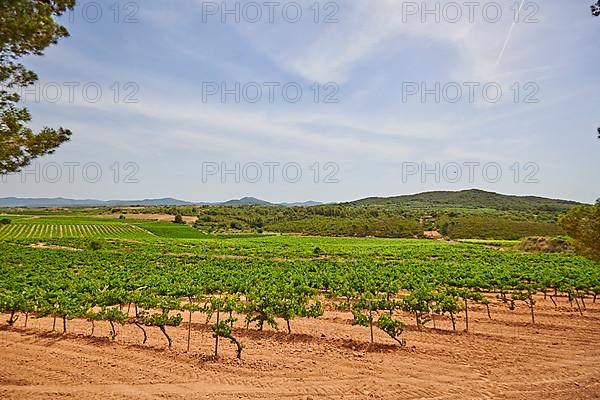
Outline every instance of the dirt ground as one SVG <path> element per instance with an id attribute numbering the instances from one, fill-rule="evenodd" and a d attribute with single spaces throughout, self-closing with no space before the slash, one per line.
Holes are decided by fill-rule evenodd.
<path id="1" fill-rule="evenodd" d="M 174 340 L 173 348 L 166 351 L 166 340 L 157 328 L 149 328 L 149 342 L 141 346 L 142 332 L 134 326 L 117 327 L 118 335 L 114 342 L 108 339 L 109 323 L 97 323 L 95 337 L 88 337 L 92 325 L 85 321 L 69 321 L 67 336 L 51 332 L 53 319 L 30 320 L 26 329 L 22 316 L 13 328 L 0 330 L 0 399 L 355 399 L 600 399 L 600 303 L 586 302 L 587 309 L 582 316 L 562 297 L 557 311 L 550 301 L 539 298 L 536 311 L 536 325 L 531 325 L 529 309 L 521 303 L 514 312 L 501 305 L 491 305 L 492 320 L 488 319 L 485 308 L 472 306 L 470 310 L 470 332 L 452 332 L 449 320 L 436 319 L 437 329 L 417 330 L 410 325 L 404 335 L 408 346 L 400 348 L 383 333 L 375 330 L 376 345 L 369 349 L 369 329 L 350 325 L 351 314 L 331 311 L 316 320 L 303 319 L 292 322 L 293 335 L 268 329 L 262 332 L 237 328 L 235 333 L 246 345 L 241 363 L 236 360 L 233 345 L 222 339 L 220 348 L 221 358 L 217 361 L 211 358 L 215 342 L 199 314 L 192 324 L 192 352 L 186 353 L 187 322 L 178 328 L 167 328 Z M 457 321 L 459 330 L 465 329 L 464 317 Z M 415 324 L 406 316 L 407 324 Z"/>
<path id="2" fill-rule="evenodd" d="M 140 214 L 132 213 L 126 213 L 122 214 L 102 214 L 95 216 L 100 218 L 119 219 L 121 215 L 124 215 L 126 219 L 139 220 L 146 220 L 168 222 L 172 222 L 175 216 L 170 214 L 150 214 L 138 213 Z M 182 216 L 183 221 L 189 224 L 192 224 L 196 222 L 198 218 L 197 216 Z"/>

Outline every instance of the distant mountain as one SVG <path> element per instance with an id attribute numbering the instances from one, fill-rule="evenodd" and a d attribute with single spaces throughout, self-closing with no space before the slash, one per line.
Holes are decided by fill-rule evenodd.
<path id="1" fill-rule="evenodd" d="M 171 198 L 135 200 L 110 200 L 106 201 L 89 199 L 82 199 L 50 198 L 20 198 L 11 197 L 7 198 L 0 198 L 0 207 L 44 208 L 79 207 L 104 207 L 127 206 L 167 206 L 192 205 L 192 203 Z"/>
<path id="2" fill-rule="evenodd" d="M 245 197 L 238 200 L 230 200 L 226 202 L 218 203 L 212 203 L 216 205 L 229 206 L 259 205 L 266 206 L 273 206 L 296 207 L 307 207 L 319 205 L 323 203 L 312 201 L 301 202 L 277 203 L 273 203 L 263 200 L 252 197 Z"/>
<path id="3" fill-rule="evenodd" d="M 235 200 L 231 200 L 224 202 L 220 203 L 216 203 L 216 204 L 226 206 L 232 206 L 255 205 L 275 205 L 275 204 L 262 200 L 252 197 L 246 197 L 239 199 Z"/>
<path id="4" fill-rule="evenodd" d="M 305 201 L 307 202 L 303 202 L 283 203 L 279 203 L 277 204 L 283 206 L 288 207 L 308 207 L 320 205 L 324 204 L 319 202 L 313 201 Z"/>
<path id="5" fill-rule="evenodd" d="M 314 201 L 291 203 L 284 203 L 278 204 L 272 203 L 252 197 L 246 197 L 219 203 L 198 202 L 196 203 L 170 198 L 135 200 L 110 200 L 106 201 L 90 199 L 45 198 L 23 198 L 10 197 L 6 198 L 0 198 L 0 207 L 9 208 L 57 208 L 80 207 L 114 207 L 137 206 L 178 206 L 201 205 L 214 205 L 235 206 L 254 205 L 273 206 L 278 205 L 291 207 L 294 206 L 310 206 L 322 204 Z"/>
<path id="6" fill-rule="evenodd" d="M 374 197 L 362 199 L 348 203 L 354 205 L 393 205 L 411 207 L 421 207 L 486 208 L 501 210 L 526 211 L 541 211 L 560 212 L 565 211 L 574 206 L 582 204 L 574 201 L 560 200 L 534 196 L 521 196 L 507 195 L 475 189 L 469 190 L 457 191 L 439 191 L 427 192 L 416 194 L 382 198 L 383 197 Z"/>
<path id="7" fill-rule="evenodd" d="M 146 206 L 175 206 L 194 205 L 195 203 L 190 202 L 176 199 L 172 198 L 163 198 L 159 199 L 147 199 L 135 201 L 126 201 L 121 200 L 117 201 L 109 201 L 111 206 L 135 205 Z"/>

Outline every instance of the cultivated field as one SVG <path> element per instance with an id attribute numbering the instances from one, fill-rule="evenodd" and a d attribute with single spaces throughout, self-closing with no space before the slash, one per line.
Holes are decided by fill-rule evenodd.
<path id="1" fill-rule="evenodd" d="M 100 224 L 71 224 L 67 225 L 57 224 L 19 224 L 0 226 L 0 239 L 41 239 L 64 238 L 103 237 L 118 237 L 124 234 L 135 234 L 146 233 L 142 229 L 132 225 Z"/>
<path id="2" fill-rule="evenodd" d="M 513 250 L 511 242 L 441 242 L 422 240 L 325 238 L 277 236 L 208 236 L 188 226 L 140 220 L 104 220 L 91 215 L 21 215 L 0 229 L 0 304 L 3 314 L 0 335 L 0 397 L 12 399 L 96 398 L 127 399 L 177 398 L 256 399 L 343 399 L 454 398 L 591 399 L 600 397 L 600 301 L 595 301 L 600 288 L 600 265 L 571 253 L 531 254 Z M 219 358 L 214 357 L 217 332 Z"/>

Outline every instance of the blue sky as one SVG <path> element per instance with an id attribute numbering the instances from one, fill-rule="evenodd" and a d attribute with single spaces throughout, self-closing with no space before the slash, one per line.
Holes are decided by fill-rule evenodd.
<path id="1" fill-rule="evenodd" d="M 127 2 L 82 0 L 73 13 L 62 18 L 73 36 L 46 51 L 45 56 L 25 59 L 25 63 L 39 74 L 40 85 L 24 99 L 33 114 L 33 126 L 65 126 L 74 132 L 72 140 L 53 155 L 42 158 L 26 174 L 11 176 L 0 183 L 1 196 L 126 199 L 170 196 L 195 201 L 218 201 L 250 195 L 272 201 L 345 201 L 373 195 L 384 196 L 432 190 L 457 190 L 475 187 L 509 194 L 530 194 L 592 202 L 599 198 L 600 142 L 594 133 L 600 124 L 600 82 L 596 73 L 600 60 L 597 37 L 600 19 L 590 16 L 589 1 L 573 2 L 483 1 L 470 8 L 458 1 L 459 8 L 444 6 L 449 2 L 351 1 L 336 2 L 320 1 L 275 2 L 272 17 L 264 2 L 225 1 L 227 10 L 240 9 L 239 22 L 218 3 L 184 0 Z M 222 86 L 234 91 L 222 99 L 220 92 L 210 95 L 208 89 Z M 303 93 L 297 102 L 290 102 L 299 87 Z M 262 99 L 254 103 L 257 86 L 262 90 Z M 240 102 L 235 101 L 236 82 L 239 86 Z M 68 84 L 75 88 L 70 100 Z M 303 15 L 293 23 L 298 9 Z M 222 168 L 234 171 L 221 176 Z M 271 102 L 268 87 L 274 87 Z M 103 175 L 94 180 L 97 169 Z"/>

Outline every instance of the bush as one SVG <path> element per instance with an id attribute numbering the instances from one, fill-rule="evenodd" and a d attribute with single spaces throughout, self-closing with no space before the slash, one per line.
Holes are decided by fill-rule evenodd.
<path id="1" fill-rule="evenodd" d="M 7 218 L 2 218 L 4 219 L 0 219 L 0 225 L 9 225 L 11 222 L 11 220 Z"/>
<path id="2" fill-rule="evenodd" d="M 94 240 L 89 242 L 89 246 L 88 244 L 90 250 L 98 251 L 99 250 L 103 247 L 103 243 L 102 242 L 97 240 Z"/>
<path id="3" fill-rule="evenodd" d="M 178 224 L 185 224 L 185 222 L 182 217 L 181 214 L 177 213 L 174 218 L 173 223 Z"/>
<path id="4" fill-rule="evenodd" d="M 548 253 L 559 253 L 573 250 L 569 238 L 562 236 L 552 238 L 540 237 L 530 237 L 525 239 L 519 244 L 518 248 L 523 251 L 529 252 Z"/>
<path id="5" fill-rule="evenodd" d="M 121 220 L 125 220 L 126 218 L 126 216 L 122 214 L 119 216 L 120 221 Z"/>

